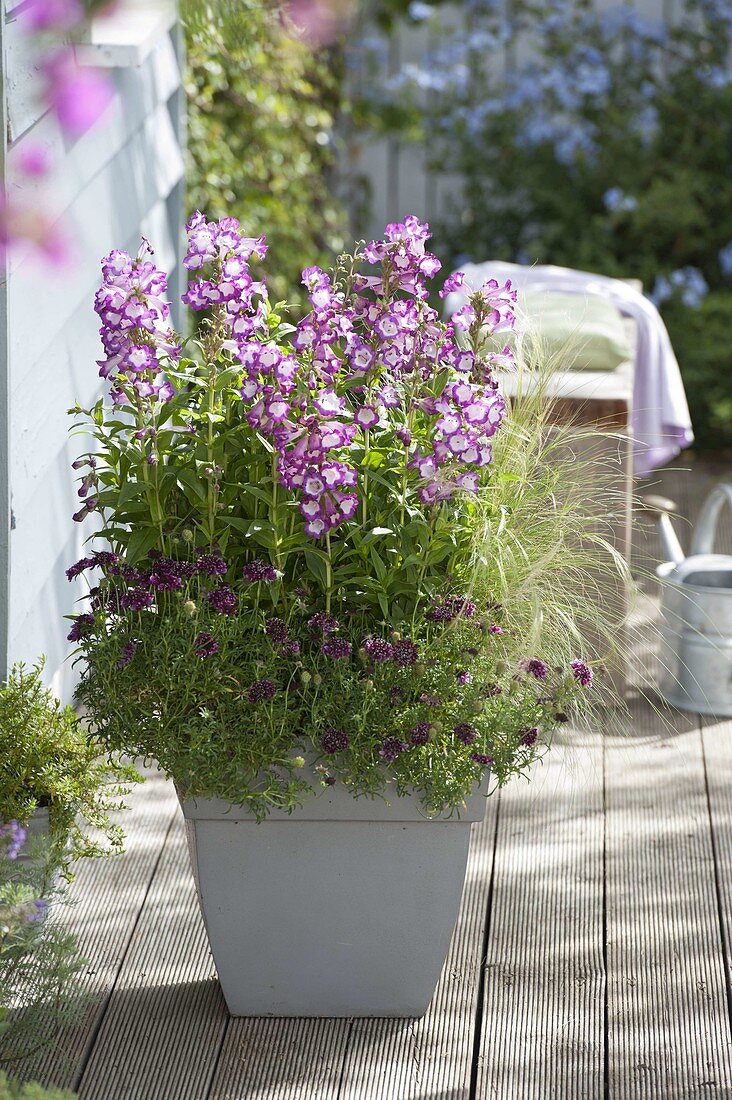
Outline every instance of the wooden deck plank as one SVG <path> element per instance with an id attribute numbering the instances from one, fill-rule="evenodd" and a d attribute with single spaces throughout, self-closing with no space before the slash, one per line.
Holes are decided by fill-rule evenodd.
<path id="1" fill-rule="evenodd" d="M 501 1100 L 535 1100 L 596 1100 L 603 1096 L 604 1008 L 603 923 L 603 835 L 602 752 L 600 738 L 568 732 L 534 771 L 530 784 L 514 780 L 502 793 L 487 951 L 483 1021 L 477 1069 L 477 1097 Z"/>
<path id="2" fill-rule="evenodd" d="M 606 848 L 608 968 L 608 1051 L 610 1100 L 687 1100 L 691 1097 L 729 1097 L 732 1093 L 732 1058 L 712 847 L 698 719 L 677 713 L 656 714 L 648 705 L 634 707 L 632 737 L 609 740 L 606 747 Z"/>
<path id="3" fill-rule="evenodd" d="M 355 1019 L 338 1100 L 373 1100 L 379 1096 L 393 1100 L 425 1100 L 439 1097 L 460 1100 L 469 1096 L 475 1017 L 477 1009 L 483 937 L 494 852 L 494 841 L 499 799 L 495 795 L 488 800 L 485 820 L 474 827 L 461 909 L 441 979 L 427 1014 L 421 1020 Z"/>
<path id="4" fill-rule="evenodd" d="M 179 813 L 169 834 L 153 885 L 147 898 L 96 1041 L 79 1086 L 80 1100 L 204 1100 L 212 1078 L 228 1018 L 208 947 L 189 864 L 182 819 Z"/>
<path id="5" fill-rule="evenodd" d="M 341 1075 L 351 1024 L 348 1019 L 239 1018 L 230 1020 L 214 1081 L 205 1100 L 338 1100 Z"/>
<path id="6" fill-rule="evenodd" d="M 80 954 L 90 962 L 81 982 L 81 992 L 90 999 L 79 1025 L 62 1033 L 56 1046 L 47 1048 L 35 1057 L 13 1067 L 14 1075 L 25 1080 L 36 1080 L 61 1087 L 73 1087 L 87 1057 L 127 950 L 177 806 L 175 793 L 159 772 L 150 770 L 144 784 L 134 790 L 127 799 L 128 809 L 113 815 L 127 833 L 125 854 L 102 859 L 86 859 L 77 864 L 75 879 L 68 891 L 68 904 L 64 904 L 58 915 L 78 936 Z"/>

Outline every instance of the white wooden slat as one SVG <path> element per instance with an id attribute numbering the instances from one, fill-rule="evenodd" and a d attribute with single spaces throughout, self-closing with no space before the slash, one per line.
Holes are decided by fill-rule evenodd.
<path id="1" fill-rule="evenodd" d="M 5 33 L 5 52 L 6 66 L 4 91 L 7 101 L 9 137 L 11 141 L 29 128 L 41 118 L 45 109 L 37 93 L 43 77 L 40 67 L 41 58 L 37 44 L 25 31 L 20 10 L 6 14 Z"/>
<path id="2" fill-rule="evenodd" d="M 14 129 L 14 142 L 9 153 L 9 192 L 12 197 L 30 204 L 45 203 L 44 208 L 59 214 L 68 207 L 75 197 L 112 159 L 142 125 L 146 118 L 175 94 L 180 85 L 181 75 L 172 40 L 167 34 L 158 43 L 144 65 L 134 71 L 122 71 L 109 75 L 113 88 L 113 98 L 103 117 L 82 136 L 72 142 L 62 130 L 54 114 L 48 113 L 33 126 L 22 131 Z M 43 149 L 54 167 L 50 181 L 24 176 L 19 166 L 20 157 L 30 143 Z"/>
<path id="3" fill-rule="evenodd" d="M 80 1100 L 202 1100 L 207 1096 L 228 1018 L 208 946 L 194 888 L 181 815 L 177 816 L 168 837 L 155 880 L 147 897 L 88 1062 L 77 1086 Z"/>
<path id="4" fill-rule="evenodd" d="M 24 1063 L 13 1067 L 13 1074 L 25 1080 L 34 1080 L 59 1087 L 73 1087 L 90 1051 L 109 996 L 124 958 L 177 806 L 175 793 L 159 772 L 148 770 L 145 784 L 135 789 L 127 800 L 129 809 L 115 814 L 115 819 L 122 824 L 127 836 L 124 855 L 82 861 L 75 867 L 76 875 L 63 910 L 63 920 L 78 938 L 80 954 L 89 961 L 82 978 L 81 991 L 90 1001 L 76 1027 L 62 1033 L 57 1044 L 46 1048 Z"/>
<path id="5" fill-rule="evenodd" d="M 698 719 L 678 713 L 655 714 L 649 706 L 637 706 L 633 715 L 633 738 L 609 741 L 606 750 L 608 1000 L 609 1100 L 686 1100 L 690 1097 L 727 1097 L 732 1095 L 732 1050 L 710 828 Z"/>
<path id="6" fill-rule="evenodd" d="M 123 0 L 106 14 L 102 13 L 92 19 L 85 39 L 74 47 L 77 59 L 81 64 L 110 68 L 119 67 L 135 67 L 141 65 L 174 24 L 177 16 L 175 0 Z"/>
<path id="7" fill-rule="evenodd" d="M 37 360 L 74 311 L 88 298 L 90 288 L 97 284 L 99 258 L 122 241 L 129 240 L 146 215 L 161 199 L 166 197 L 183 175 L 183 161 L 166 107 L 160 105 L 115 157 L 113 161 L 79 193 L 66 215 L 69 231 L 76 245 L 76 261 L 56 280 L 49 279 L 48 272 L 29 259 L 11 273 L 9 280 L 9 304 L 12 321 L 11 340 L 11 360 L 15 386 L 24 379 L 24 372 Z M 39 324 L 38 286 L 41 270 L 44 275 L 43 314 Z"/>
<path id="8" fill-rule="evenodd" d="M 70 648 L 65 639 L 69 627 L 62 617 L 80 609 L 74 604 L 84 587 L 77 582 L 70 586 L 64 575 L 65 568 L 83 554 L 83 539 L 89 535 L 90 526 L 71 523 L 70 517 L 79 505 L 71 463 L 91 442 L 68 434 L 72 422 L 66 411 L 78 401 L 88 407 L 106 387 L 98 377 L 96 361 L 100 353 L 97 320 L 90 305 L 94 288 L 90 286 L 85 303 L 68 318 L 53 344 L 25 374 L 25 381 L 14 390 L 11 442 L 11 458 L 15 528 L 11 533 L 11 582 L 9 651 L 13 660 L 32 660 L 40 651 L 46 654 L 48 676 L 60 697 L 69 698 L 75 681 L 75 670 L 65 659 Z M 119 242 L 134 251 L 140 230 L 161 246 L 157 252 L 157 259 L 168 271 L 176 258 L 164 199 L 148 213 L 130 240 Z M 43 516 L 43 539 L 38 537 L 38 516 Z"/>
<path id="9" fill-rule="evenodd" d="M 502 791 L 487 952 L 482 1032 L 477 1071 L 477 1096 L 502 1100 L 544 1100 L 551 1096 L 567 1100 L 601 1100 L 603 1093 L 604 1005 L 603 926 L 603 836 L 602 751 L 599 737 L 569 733 L 532 772 L 530 784 L 515 780 Z"/>
<path id="10" fill-rule="evenodd" d="M 499 803 L 497 796 L 488 799 L 486 819 L 474 827 L 462 905 L 441 979 L 427 1014 L 421 1020 L 355 1020 L 349 1045 L 339 1100 L 367 1100 L 379 1096 L 403 1100 L 420 1100 L 427 1097 L 449 1097 L 453 1100 L 468 1100 L 472 1073 L 474 1020 L 478 1010 L 479 988 L 484 933 Z"/>

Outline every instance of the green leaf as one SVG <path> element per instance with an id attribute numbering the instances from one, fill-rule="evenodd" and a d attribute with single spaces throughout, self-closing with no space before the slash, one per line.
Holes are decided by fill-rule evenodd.
<path id="1" fill-rule="evenodd" d="M 177 480 L 183 489 L 186 496 L 190 501 L 196 498 L 201 501 L 206 501 L 208 495 L 207 488 L 207 483 L 202 482 L 192 469 L 181 468 L 176 471 Z"/>
<path id="2" fill-rule="evenodd" d="M 125 558 L 128 564 L 132 564 L 144 558 L 152 548 L 156 546 L 159 538 L 159 531 L 154 528 L 141 528 L 139 527 L 132 531 L 126 543 L 125 550 Z"/>

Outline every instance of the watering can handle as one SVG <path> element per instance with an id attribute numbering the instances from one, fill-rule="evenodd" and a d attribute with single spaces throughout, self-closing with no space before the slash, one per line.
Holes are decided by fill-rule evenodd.
<path id="1" fill-rule="evenodd" d="M 699 515 L 692 541 L 691 554 L 709 554 L 713 553 L 717 522 L 721 510 L 726 501 L 732 508 L 732 483 L 720 483 L 711 492 L 706 499 Z"/>

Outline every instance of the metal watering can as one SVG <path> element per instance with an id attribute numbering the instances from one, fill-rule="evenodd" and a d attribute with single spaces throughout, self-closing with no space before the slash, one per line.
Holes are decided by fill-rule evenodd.
<path id="1" fill-rule="evenodd" d="M 712 490 L 702 507 L 692 539 L 690 556 L 685 557 L 669 516 L 677 508 L 671 501 L 652 496 L 644 498 L 644 509 L 657 516 L 664 554 L 669 559 L 655 570 L 661 586 L 661 609 L 662 613 L 659 692 L 666 701 L 679 709 L 723 717 L 732 716 L 732 555 L 713 553 L 717 521 L 724 503 L 732 504 L 732 484 L 719 484 Z"/>

